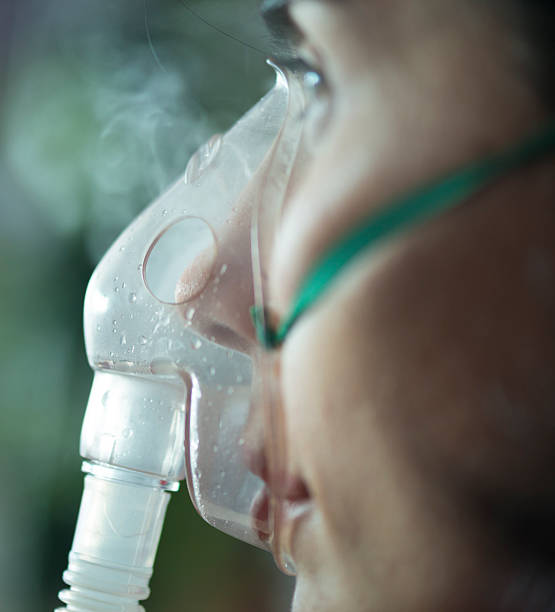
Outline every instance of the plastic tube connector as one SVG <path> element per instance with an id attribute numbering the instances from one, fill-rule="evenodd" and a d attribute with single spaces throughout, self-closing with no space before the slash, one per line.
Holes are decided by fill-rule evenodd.
<path id="1" fill-rule="evenodd" d="M 145 610 L 137 603 L 147 598 L 150 592 L 148 586 L 169 498 L 168 490 L 176 490 L 178 483 L 170 482 L 131 470 L 84 461 L 83 470 L 87 472 L 81 506 L 68 567 L 63 576 L 70 588 L 61 592 L 59 596 L 71 612 L 139 612 Z"/>
<path id="2" fill-rule="evenodd" d="M 95 375 L 81 434 L 81 454 L 85 459 L 82 470 L 86 473 L 82 499 L 68 567 L 63 576 L 70 588 L 60 592 L 59 597 L 66 607 L 57 609 L 75 612 L 139 612 L 144 610 L 138 602 L 147 598 L 150 592 L 148 585 L 152 572 L 170 492 L 177 490 L 184 473 L 184 453 L 185 409 L 188 392 L 182 378 L 156 375 L 144 377 L 113 370 L 98 370 Z"/>

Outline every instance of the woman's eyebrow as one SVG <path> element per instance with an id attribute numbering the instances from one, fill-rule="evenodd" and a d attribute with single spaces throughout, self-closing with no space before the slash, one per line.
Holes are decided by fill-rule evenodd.
<path id="1" fill-rule="evenodd" d="M 263 0 L 261 4 L 260 12 L 275 42 L 279 45 L 283 45 L 284 42 L 292 46 L 296 45 L 301 40 L 302 36 L 300 31 L 291 17 L 289 9 L 294 0 Z"/>

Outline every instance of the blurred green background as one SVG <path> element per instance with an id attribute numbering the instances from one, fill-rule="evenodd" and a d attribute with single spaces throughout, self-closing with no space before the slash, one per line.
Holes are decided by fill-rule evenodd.
<path id="1" fill-rule="evenodd" d="M 201 0 L 185 3 L 173 0 L 1 0 L 0 11 L 0 473 L 4 487 L 0 497 L 0 589 L 3 611 L 32 612 L 55 609 L 72 537 L 83 484 L 78 449 L 80 427 L 91 380 L 82 342 L 82 303 L 87 280 L 103 252 L 130 220 L 183 171 L 189 156 L 211 134 L 224 131 L 272 85 L 272 75 L 263 61 L 270 45 L 258 14 L 257 0 Z M 235 541 L 209 527 L 195 514 L 184 487 L 171 500 L 146 607 L 149 612 L 275 611 L 287 609 L 293 583 L 277 572 L 270 556 Z"/>

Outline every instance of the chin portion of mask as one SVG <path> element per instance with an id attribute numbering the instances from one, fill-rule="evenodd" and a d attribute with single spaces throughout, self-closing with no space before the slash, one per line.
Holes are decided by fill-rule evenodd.
<path id="1" fill-rule="evenodd" d="M 233 248 L 245 250 L 245 240 L 251 240 L 250 222 L 243 240 L 232 248 L 231 233 L 242 231 L 245 210 L 241 210 L 242 194 L 279 145 L 290 108 L 290 89 L 287 76 L 278 69 L 275 87 L 224 135 L 214 137 L 194 155 L 183 176 L 125 230 L 94 271 L 86 293 L 84 319 L 86 348 L 94 378 L 82 428 L 80 452 L 84 460 L 85 484 L 65 581 L 70 587 L 60 592 L 63 608 L 77 612 L 109 610 L 143 611 L 139 602 L 149 596 L 149 584 L 168 500 L 184 478 L 196 509 L 210 524 L 249 543 L 269 549 L 270 518 L 255 511 L 268 483 L 250 470 L 245 459 L 254 437 L 261 436 L 253 398 L 255 354 L 218 341 L 219 313 L 225 310 L 225 286 L 238 284 L 229 275 L 252 275 L 250 252 L 246 268 L 234 270 L 231 262 L 240 260 Z M 241 313 L 226 313 L 226 321 L 241 319 Z M 226 323 L 228 336 L 240 333 Z"/>

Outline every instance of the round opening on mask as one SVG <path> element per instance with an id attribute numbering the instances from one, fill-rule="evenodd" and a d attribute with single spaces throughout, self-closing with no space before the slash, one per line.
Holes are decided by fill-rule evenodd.
<path id="1" fill-rule="evenodd" d="M 217 248 L 214 232 L 208 223 L 199 217 L 187 216 L 174 221 L 158 235 L 149 248 L 144 260 L 143 277 L 146 287 L 158 301 L 168 304 L 182 304 L 194 298 L 200 294 L 210 279 L 216 258 Z"/>

